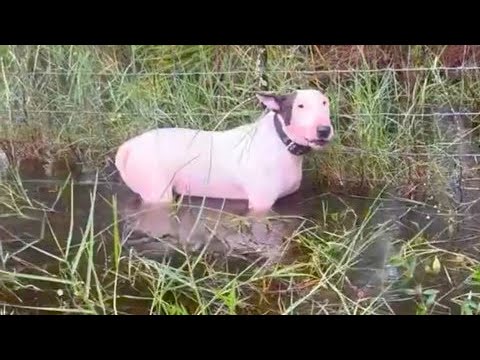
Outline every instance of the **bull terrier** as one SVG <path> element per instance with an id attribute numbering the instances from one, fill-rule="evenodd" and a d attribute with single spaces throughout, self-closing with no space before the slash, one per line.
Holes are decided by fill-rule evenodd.
<path id="1" fill-rule="evenodd" d="M 126 141 L 118 148 L 115 160 L 115 164 L 124 183 L 142 198 L 145 203 L 173 203 L 174 194 L 188 196 L 248 200 L 249 214 L 261 214 L 270 211 L 277 199 L 293 193 L 299 189 L 302 178 L 302 167 L 303 155 L 312 150 L 319 150 L 329 143 L 334 135 L 330 116 L 329 99 L 319 90 L 306 89 L 280 94 L 256 93 L 256 97 L 264 105 L 265 111 L 255 122 L 223 131 L 202 131 L 185 128 L 164 128 L 149 130 Z"/>

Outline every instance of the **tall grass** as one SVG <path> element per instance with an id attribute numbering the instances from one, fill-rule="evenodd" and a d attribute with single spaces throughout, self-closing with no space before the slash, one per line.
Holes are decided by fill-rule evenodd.
<path id="1" fill-rule="evenodd" d="M 0 106 L 2 131 L 8 137 L 25 135 L 25 128 L 35 128 L 53 145 L 60 146 L 73 143 L 85 149 L 87 160 L 99 159 L 99 155 L 110 151 L 127 138 L 146 129 L 159 126 L 185 126 L 206 129 L 224 129 L 255 120 L 261 110 L 253 95 L 259 88 L 259 74 L 257 70 L 258 51 L 256 47 L 234 46 L 133 46 L 129 47 L 59 46 L 13 46 L 2 52 L 2 80 L 0 84 Z M 422 66 L 433 70 L 416 74 L 414 83 L 402 81 L 399 73 L 391 71 L 371 72 L 368 63 L 349 73 L 332 74 L 327 81 L 308 72 L 317 68 L 318 59 L 313 59 L 303 47 L 269 46 L 266 72 L 271 90 L 281 92 L 303 87 L 319 86 L 331 97 L 333 118 L 339 136 L 329 151 L 318 156 L 329 177 L 391 179 L 399 168 L 407 166 L 400 152 L 411 150 L 418 138 L 419 125 L 431 119 L 423 115 L 433 107 L 444 106 L 467 109 L 473 113 L 477 107 L 476 95 L 479 85 L 477 73 L 473 71 L 459 81 L 449 80 L 437 69 L 438 59 L 433 55 L 425 57 Z M 394 160 L 402 164 L 391 167 Z M 352 160 L 354 165 L 346 167 Z"/>
<path id="2" fill-rule="evenodd" d="M 317 218 L 306 220 L 288 239 L 301 250 L 289 263 L 272 266 L 250 265 L 238 272 L 212 265 L 206 254 L 189 255 L 177 249 L 183 260 L 178 264 L 149 259 L 121 249 L 120 221 L 115 199 L 99 199 L 95 188 L 91 190 L 88 214 L 80 219 L 76 218 L 74 188 L 69 179 L 57 189 L 56 202 L 67 202 L 64 228 L 55 226 L 53 207 L 32 196 L 16 176 L 0 184 L 2 240 L 1 245 L 0 298 L 5 313 L 22 312 L 109 314 L 136 313 L 167 314 L 227 314 L 270 313 L 281 314 L 314 313 L 368 314 L 393 312 L 389 301 L 402 295 L 413 299 L 414 312 L 427 313 L 439 310 L 438 292 L 418 287 L 426 273 L 451 278 L 450 272 L 460 268 L 478 282 L 478 262 L 473 258 L 448 251 L 423 238 L 423 228 L 418 228 L 406 241 L 395 243 L 396 253 L 387 263 L 400 269 L 401 274 L 393 289 L 385 288 L 373 296 L 362 297 L 347 275 L 371 243 L 388 236 L 390 230 L 382 227 L 370 229 L 375 208 L 370 202 L 362 215 L 351 209 L 333 210 L 326 207 Z M 256 46 L 9 46 L 0 48 L 0 139 L 13 140 L 19 147 L 22 141 L 42 144 L 54 153 L 76 146 L 85 166 L 96 166 L 124 140 L 149 128 L 172 126 L 222 130 L 253 121 L 262 111 L 254 96 L 260 88 L 260 76 L 257 65 L 259 50 Z M 415 187 L 438 169 L 429 160 L 438 138 L 432 135 L 433 112 L 445 108 L 472 113 L 479 112 L 477 96 L 480 86 L 478 70 L 465 70 L 460 78 L 444 75 L 437 53 L 413 47 L 407 49 L 413 66 L 428 69 L 408 75 L 392 70 L 376 71 L 366 57 L 356 69 L 327 68 L 325 73 L 315 73 L 328 61 L 303 46 L 268 46 L 266 73 L 271 91 L 283 92 L 305 87 L 319 87 L 331 98 L 332 116 L 337 135 L 333 144 L 323 152 L 308 157 L 307 164 L 313 178 L 349 193 L 385 185 Z M 3 230 L 22 221 L 41 222 L 39 241 L 30 243 L 19 234 Z M 478 294 L 461 289 L 455 299 L 464 313 L 478 313 Z M 110 205 L 109 224 L 99 224 L 96 205 L 99 200 Z"/>

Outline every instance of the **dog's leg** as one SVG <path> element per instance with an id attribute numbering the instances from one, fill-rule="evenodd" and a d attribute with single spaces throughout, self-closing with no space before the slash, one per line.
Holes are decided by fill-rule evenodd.
<path id="1" fill-rule="evenodd" d="M 140 194 L 144 202 L 150 204 L 163 204 L 161 203 L 169 204 L 173 202 L 173 189 L 171 184 L 167 184 L 159 179 L 154 177 L 152 177 L 149 186 Z"/>
<path id="2" fill-rule="evenodd" d="M 264 240 L 268 239 L 268 235 L 270 227 L 269 224 L 268 217 L 275 215 L 272 209 L 276 199 L 276 197 L 271 194 L 265 193 L 251 193 L 249 196 L 249 203 L 247 216 L 249 219 L 248 224 L 249 222 L 250 231 L 256 240 L 259 234 Z"/>
<path id="3" fill-rule="evenodd" d="M 248 207 L 248 211 L 249 215 L 256 217 L 264 217 L 271 211 L 274 204 L 276 200 L 276 196 L 268 193 L 253 192 L 248 195 L 248 200 L 249 204 Z"/>
<path id="4" fill-rule="evenodd" d="M 141 151 L 133 151 L 127 144 L 120 147 L 116 156 L 116 165 L 123 181 L 131 190 L 139 195 L 144 203 L 151 204 L 172 203 L 173 199 L 172 178 L 165 175 L 165 171 L 158 162 L 152 160 L 148 155 Z"/>
<path id="5" fill-rule="evenodd" d="M 142 200 L 147 204 L 171 204 L 173 201 L 173 192 L 171 187 L 168 188 L 163 191 L 155 190 L 154 190 L 141 194 Z"/>

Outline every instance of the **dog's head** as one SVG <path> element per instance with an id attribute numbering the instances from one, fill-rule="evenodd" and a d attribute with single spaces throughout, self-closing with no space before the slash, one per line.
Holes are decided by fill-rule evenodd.
<path id="1" fill-rule="evenodd" d="M 257 93 L 257 98 L 265 105 L 267 109 L 278 114 L 283 124 L 284 131 L 288 135 L 290 139 L 298 144 L 310 147 L 317 150 L 325 146 L 333 138 L 334 132 L 330 117 L 329 100 L 324 94 L 317 90 L 299 90 L 288 94 L 275 94 Z"/>

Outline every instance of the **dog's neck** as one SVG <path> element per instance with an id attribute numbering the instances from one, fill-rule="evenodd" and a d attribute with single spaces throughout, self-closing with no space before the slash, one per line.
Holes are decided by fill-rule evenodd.
<path id="1" fill-rule="evenodd" d="M 301 156 L 311 151 L 311 148 L 308 146 L 298 144 L 291 140 L 285 132 L 282 126 L 282 122 L 279 117 L 279 113 L 274 113 L 273 119 L 276 132 L 282 142 L 290 153 L 296 156 Z"/>

